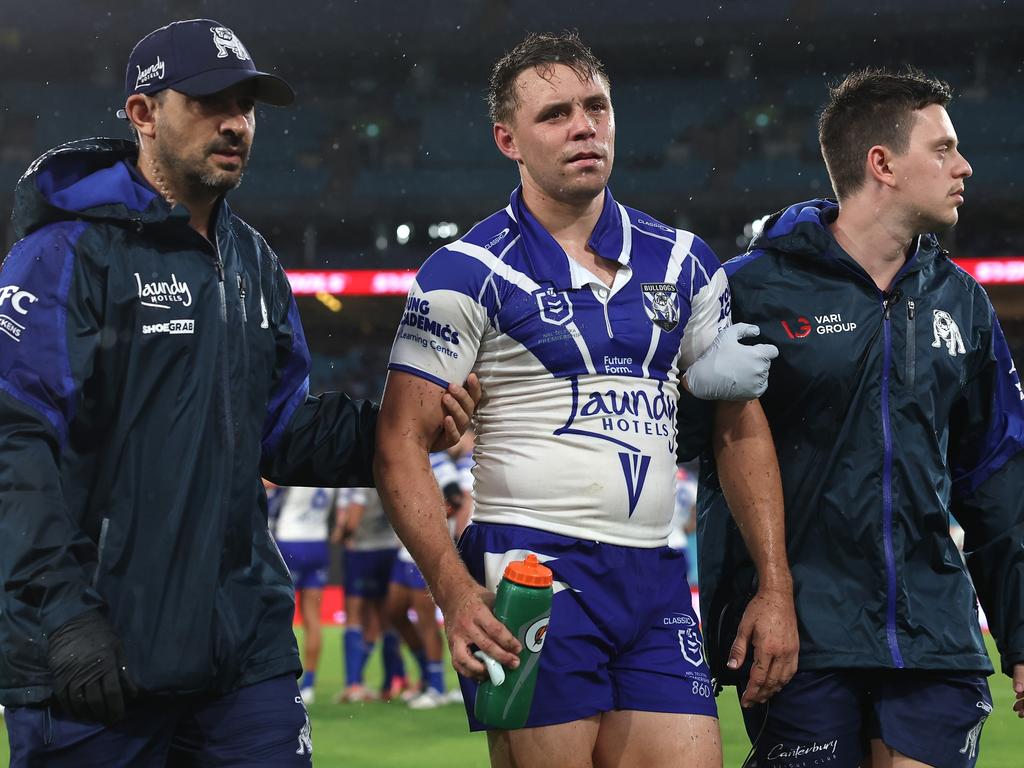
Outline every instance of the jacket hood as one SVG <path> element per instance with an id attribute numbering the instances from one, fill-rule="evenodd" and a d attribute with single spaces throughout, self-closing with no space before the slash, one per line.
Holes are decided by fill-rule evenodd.
<path id="1" fill-rule="evenodd" d="M 111 220 L 129 222 L 150 223 L 167 219 L 172 209 L 141 177 L 134 169 L 133 161 L 139 151 L 133 142 L 119 139 L 93 138 L 68 143 L 49 150 L 32 163 L 17 184 L 12 217 L 16 238 L 20 239 L 48 223 L 71 219 Z"/>
<path id="2" fill-rule="evenodd" d="M 749 247 L 750 251 L 771 249 L 819 261 L 826 258 L 853 266 L 856 262 L 838 245 L 828 226 L 838 217 L 839 206 L 836 201 L 824 199 L 815 199 L 794 204 L 769 216 L 762 229 L 752 240 Z M 903 271 L 913 270 L 936 258 L 941 251 L 936 237 L 930 233 L 918 237 L 916 248 Z"/>

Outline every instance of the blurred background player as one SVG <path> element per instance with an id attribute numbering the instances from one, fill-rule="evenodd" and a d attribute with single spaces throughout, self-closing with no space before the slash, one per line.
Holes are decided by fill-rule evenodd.
<path id="1" fill-rule="evenodd" d="M 458 473 L 458 483 L 463 492 L 461 504 L 449 518 L 449 527 L 454 541 L 458 541 L 463 531 L 472 518 L 474 502 L 472 493 L 473 489 L 473 468 L 475 464 L 473 453 L 475 446 L 475 431 L 471 428 L 466 430 L 461 440 L 447 451 L 452 460 Z"/>
<path id="2" fill-rule="evenodd" d="M 384 615 L 384 603 L 399 547 L 399 541 L 386 517 L 378 495 L 373 488 L 356 488 L 343 495 L 337 506 L 335 527 L 332 533 L 332 542 L 344 545 L 345 626 L 342 647 L 345 670 L 345 687 L 335 700 L 339 702 L 361 702 L 375 697 L 364 685 L 364 669 L 378 639 L 382 637 L 382 656 L 384 668 L 381 696 L 387 700 L 403 691 L 405 678 L 398 637 Z"/>
<path id="3" fill-rule="evenodd" d="M 402 635 L 418 663 L 421 673 L 421 692 L 409 700 L 410 709 L 433 709 L 448 703 L 463 700 L 457 689 L 447 694 L 444 676 L 443 641 L 436 615 L 436 607 L 421 573 L 408 550 L 403 546 L 399 551 L 389 587 L 386 611 L 389 619 Z M 431 469 L 445 502 L 450 532 L 454 533 L 460 513 L 464 508 L 467 495 L 462 489 L 459 470 L 446 451 L 430 454 Z M 408 613 L 410 608 L 416 613 L 416 625 L 409 622 Z"/>
<path id="4" fill-rule="evenodd" d="M 668 546 L 682 553 L 689 582 L 692 588 L 697 585 L 696 547 L 691 545 L 691 538 L 695 532 L 696 522 L 697 475 L 692 465 L 682 464 L 677 466 L 675 478 L 674 510 L 668 542 Z"/>
<path id="5" fill-rule="evenodd" d="M 328 533 L 329 520 L 338 492 L 334 489 L 318 487 L 280 487 L 273 490 L 271 501 L 271 515 L 276 510 L 271 529 L 293 580 L 304 635 L 302 662 L 304 672 L 300 684 L 300 695 L 305 704 L 313 704 L 316 673 L 322 646 L 321 606 L 323 589 L 327 582 L 327 571 L 329 562 Z"/>

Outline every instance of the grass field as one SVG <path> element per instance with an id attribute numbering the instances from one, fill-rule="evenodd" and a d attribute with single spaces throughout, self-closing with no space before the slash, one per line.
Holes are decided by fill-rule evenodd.
<path id="1" fill-rule="evenodd" d="M 309 708 L 313 725 L 314 763 L 319 768 L 465 768 L 487 765 L 485 737 L 467 732 L 462 706 L 452 705 L 430 711 L 411 711 L 400 703 L 333 704 L 330 699 L 341 687 L 340 631 L 328 628 L 325 632 L 325 649 L 317 682 L 317 701 Z M 982 768 L 1020 768 L 1024 763 L 1024 749 L 1021 745 L 1024 726 L 1011 710 L 1012 696 L 1008 679 L 1000 675 L 991 678 L 995 707 L 984 728 L 978 765 Z M 741 764 L 749 748 L 733 689 L 728 689 L 719 699 L 726 768 L 735 768 Z M 379 660 L 374 656 L 368 666 L 368 682 L 376 687 L 381 677 Z M 7 765 L 8 757 L 6 731 L 0 725 L 0 765 Z M 941 728 L 942 712 L 935 712 L 936 727 Z M 454 686 L 454 673 L 449 668 L 449 682 Z"/>

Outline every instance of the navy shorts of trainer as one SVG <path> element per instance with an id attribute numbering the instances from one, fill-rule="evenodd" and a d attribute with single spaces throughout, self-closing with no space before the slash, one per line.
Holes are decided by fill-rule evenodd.
<path id="1" fill-rule="evenodd" d="M 769 703 L 742 710 L 748 735 L 753 743 L 757 768 L 856 768 L 870 751 L 870 741 L 876 739 L 909 758 L 937 768 L 973 768 L 979 759 L 981 730 L 992 708 L 992 699 L 984 673 L 945 670 L 843 669 L 800 671 Z"/>
<path id="2" fill-rule="evenodd" d="M 276 677 L 214 698 L 140 699 L 130 703 L 127 717 L 112 727 L 73 720 L 54 707 L 8 707 L 5 714 L 10 744 L 11 768 L 82 768 L 87 765 L 108 768 L 196 768 L 231 766 L 251 768 L 310 768 L 312 748 L 309 720 L 293 675 Z"/>

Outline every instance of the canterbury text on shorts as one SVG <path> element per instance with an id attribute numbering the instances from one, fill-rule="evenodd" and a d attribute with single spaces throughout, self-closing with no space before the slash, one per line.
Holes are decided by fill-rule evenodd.
<path id="1" fill-rule="evenodd" d="M 327 574 L 329 562 L 329 549 L 326 541 L 310 541 L 306 542 L 279 542 L 278 546 L 289 570 L 296 589 L 317 588 L 323 588 L 327 582 Z"/>
<path id="2" fill-rule="evenodd" d="M 974 768 L 980 753 L 979 740 L 984 723 L 993 706 L 986 677 L 983 673 L 946 670 L 843 669 L 799 671 L 790 682 L 766 704 L 743 710 L 748 735 L 755 744 L 758 768 L 802 768 L 809 766 L 828 768 L 855 768 L 869 752 L 871 739 L 881 739 L 887 746 L 912 759 L 937 768 Z"/>
<path id="3" fill-rule="evenodd" d="M 346 550 L 344 564 L 344 588 L 346 594 L 371 599 L 380 599 L 385 597 L 398 552 L 397 548 L 369 550 Z"/>
<path id="4" fill-rule="evenodd" d="M 186 765 L 193 766 L 244 765 L 250 768 L 309 768 L 312 764 L 311 727 L 294 676 L 288 673 L 217 697 L 184 697 L 176 699 L 139 699 L 130 703 L 125 719 L 113 727 L 73 720 L 54 707 L 9 707 L 5 713 L 10 742 L 12 768 L 28 768 L 44 765 L 50 768 L 80 768 L 84 766 L 103 766 L 107 768 L 138 768 L 142 766 Z"/>
<path id="5" fill-rule="evenodd" d="M 665 547 L 646 549 L 576 539 L 520 526 L 475 523 L 467 527 L 459 543 L 461 555 L 474 579 L 494 589 L 507 563 L 533 553 L 553 571 L 555 582 L 551 617 L 540 658 L 537 682 L 527 728 L 575 721 L 613 709 L 717 716 L 710 674 L 680 552 Z M 477 682 L 460 677 L 471 730 L 487 729 L 472 716 Z"/>

